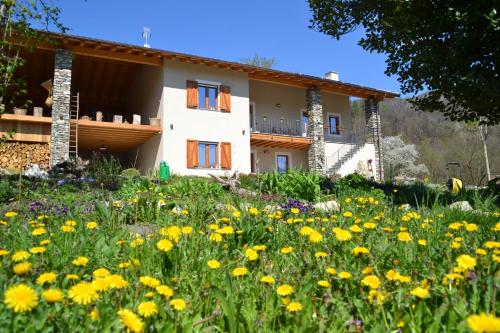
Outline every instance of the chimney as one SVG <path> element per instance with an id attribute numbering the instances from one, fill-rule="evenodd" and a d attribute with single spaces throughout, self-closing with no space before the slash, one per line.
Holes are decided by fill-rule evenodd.
<path id="1" fill-rule="evenodd" d="M 324 77 L 326 79 L 335 81 L 339 81 L 339 73 L 335 71 L 330 71 L 326 73 Z"/>

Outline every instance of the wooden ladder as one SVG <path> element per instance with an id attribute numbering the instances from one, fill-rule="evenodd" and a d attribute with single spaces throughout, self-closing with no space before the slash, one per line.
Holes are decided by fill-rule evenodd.
<path id="1" fill-rule="evenodd" d="M 79 93 L 71 97 L 70 112 L 70 123 L 69 146 L 69 155 L 70 159 L 76 159 L 78 156 L 78 130 L 79 108 Z"/>

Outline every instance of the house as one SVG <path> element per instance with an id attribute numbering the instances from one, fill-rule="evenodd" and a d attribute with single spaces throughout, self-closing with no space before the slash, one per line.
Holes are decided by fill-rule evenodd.
<path id="1" fill-rule="evenodd" d="M 246 173 L 296 168 L 343 175 L 354 172 L 360 162 L 378 179 L 383 177 L 380 142 L 379 102 L 385 98 L 394 98 L 398 94 L 339 81 L 338 74 L 331 72 L 324 78 L 263 68 L 227 61 L 70 35 L 45 33 L 47 42 L 37 43 L 34 52 L 25 52 L 26 64 L 17 74 L 27 82 L 28 99 L 33 103 L 24 116 L 23 111 L 10 114 L 16 103 L 6 106 L 7 112 L 0 119 L 0 132 L 4 133 L 13 128 L 17 131 L 11 140 L 44 147 L 48 153 L 47 164 L 54 165 L 76 155 L 87 157 L 92 151 L 99 150 L 114 154 L 124 162 L 145 171 L 156 168 L 162 160 L 166 161 L 174 173 L 185 175 L 227 174 L 236 170 Z M 350 97 L 365 99 L 366 129 L 356 133 L 353 129 Z M 50 93 L 40 85 L 52 79 L 51 103 L 46 100 Z M 20 167 L 29 162 L 27 158 L 20 161 Z"/>

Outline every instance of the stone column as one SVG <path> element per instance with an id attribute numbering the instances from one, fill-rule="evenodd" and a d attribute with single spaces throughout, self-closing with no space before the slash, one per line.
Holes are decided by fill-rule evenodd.
<path id="1" fill-rule="evenodd" d="M 373 97 L 368 97 L 370 98 L 365 99 L 365 113 L 366 121 L 368 132 L 368 143 L 373 143 L 375 148 L 375 159 L 374 163 L 375 169 L 375 179 L 378 181 L 384 181 L 384 172 L 382 154 L 381 140 L 382 136 L 381 129 L 381 125 L 379 109 L 379 101 Z"/>
<path id="2" fill-rule="evenodd" d="M 57 49 L 55 56 L 55 66 L 53 84 L 52 126 L 51 124 L 50 162 L 52 166 L 69 159 L 70 114 L 71 84 L 72 55 L 71 51 L 67 50 Z"/>
<path id="3" fill-rule="evenodd" d="M 325 149 L 324 138 L 323 115 L 323 110 L 321 100 L 321 94 L 318 87 L 312 87 L 307 89 L 306 95 L 307 111 L 309 117 L 308 124 L 308 134 L 313 140 L 308 152 L 308 162 L 309 170 L 318 172 L 322 174 L 325 172 Z"/>

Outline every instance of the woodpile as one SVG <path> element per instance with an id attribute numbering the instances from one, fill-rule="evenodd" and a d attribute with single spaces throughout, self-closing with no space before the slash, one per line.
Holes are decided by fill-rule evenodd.
<path id="1" fill-rule="evenodd" d="M 0 143 L 0 169 L 13 170 L 25 169 L 29 164 L 38 164 L 41 169 L 49 169 L 50 148 L 48 144 L 34 143 L 7 142 L 5 143 Z"/>

